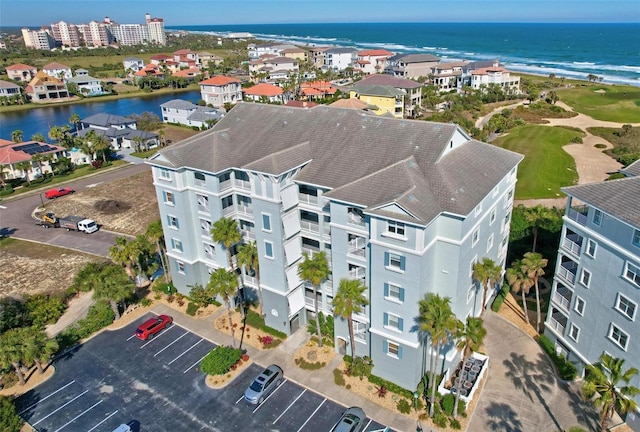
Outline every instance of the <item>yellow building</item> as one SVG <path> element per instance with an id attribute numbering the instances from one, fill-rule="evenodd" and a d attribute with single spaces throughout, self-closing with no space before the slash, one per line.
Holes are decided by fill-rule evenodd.
<path id="1" fill-rule="evenodd" d="M 376 85 L 355 85 L 350 92 L 350 98 L 356 98 L 370 106 L 372 111 L 379 115 L 390 114 L 396 118 L 404 118 L 404 114 L 405 100 L 407 96 L 406 92 L 390 86 Z"/>

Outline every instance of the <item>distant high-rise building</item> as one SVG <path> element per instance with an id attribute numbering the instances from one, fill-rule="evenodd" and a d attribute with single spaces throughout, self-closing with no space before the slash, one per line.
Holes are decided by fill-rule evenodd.
<path id="1" fill-rule="evenodd" d="M 64 21 L 60 21 L 57 23 L 51 23 L 51 32 L 54 39 L 63 46 L 73 47 L 77 47 L 81 46 L 81 41 L 77 26 L 74 24 L 69 24 Z"/>
<path id="2" fill-rule="evenodd" d="M 149 34 L 149 41 L 158 45 L 166 45 L 166 36 L 164 28 L 164 20 L 161 18 L 153 18 L 147 13 L 145 16 Z"/>
<path id="3" fill-rule="evenodd" d="M 55 41 L 48 29 L 44 28 L 37 30 L 33 30 L 26 28 L 22 28 L 22 34 L 26 47 L 35 49 L 44 50 L 50 50 L 55 47 Z"/>

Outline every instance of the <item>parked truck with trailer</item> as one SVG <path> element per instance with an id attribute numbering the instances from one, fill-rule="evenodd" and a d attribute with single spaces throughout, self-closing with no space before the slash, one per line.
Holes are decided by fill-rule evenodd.
<path id="1" fill-rule="evenodd" d="M 68 231 L 78 231 L 88 233 L 86 234 L 92 233 L 98 230 L 98 225 L 94 220 L 82 217 L 83 216 L 74 216 L 72 215 L 64 217 L 58 217 L 52 212 L 41 214 L 35 214 L 34 216 L 37 221 L 37 224 L 47 228 L 64 228 Z"/>

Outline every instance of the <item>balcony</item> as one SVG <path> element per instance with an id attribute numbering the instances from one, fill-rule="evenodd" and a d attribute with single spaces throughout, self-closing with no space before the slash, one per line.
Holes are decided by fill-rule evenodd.
<path id="1" fill-rule="evenodd" d="M 251 190 L 251 186 L 250 181 L 246 180 L 244 180 L 236 179 L 234 182 L 235 187 L 239 188 L 240 189 L 249 191 Z"/>
<path id="2" fill-rule="evenodd" d="M 365 269 L 362 267 L 352 267 L 351 269 L 350 267 L 348 274 L 348 278 L 354 280 L 359 280 L 364 286 L 365 282 Z"/>
<path id="3" fill-rule="evenodd" d="M 254 287 L 256 287 L 258 286 L 257 282 L 257 278 L 253 276 L 251 276 L 244 274 L 243 276 L 243 280 L 245 285 L 250 285 Z"/>
<path id="4" fill-rule="evenodd" d="M 238 204 L 237 207 L 237 212 L 239 215 L 252 216 L 253 216 L 253 210 L 249 205 L 243 204 Z"/>
<path id="5" fill-rule="evenodd" d="M 558 305 L 564 309 L 565 311 L 569 311 L 570 306 L 573 292 L 563 285 L 559 284 L 556 288 L 553 294 L 553 301 Z"/>
<path id="6" fill-rule="evenodd" d="M 228 217 L 229 217 L 235 213 L 235 210 L 233 205 L 230 205 L 230 206 L 223 208 L 223 216 Z"/>
<path id="7" fill-rule="evenodd" d="M 232 188 L 233 184 L 231 180 L 230 179 L 220 183 L 220 191 L 223 191 Z"/>
<path id="8" fill-rule="evenodd" d="M 204 213 L 209 213 L 209 210 L 207 205 L 198 204 L 198 211 Z"/>
<path id="9" fill-rule="evenodd" d="M 581 206 L 571 207 L 568 211 L 566 215 L 568 218 L 577 222 L 582 225 L 586 225 L 587 221 L 587 217 L 588 207 L 583 205 Z"/>
<path id="10" fill-rule="evenodd" d="M 301 230 L 317 234 L 320 233 L 320 228 L 318 223 L 316 222 L 304 219 L 301 219 L 300 222 Z"/>
<path id="11" fill-rule="evenodd" d="M 305 304 L 308 306 L 312 306 L 310 307 L 315 308 L 315 302 L 313 298 L 305 296 Z M 322 301 L 319 301 L 318 304 L 318 310 L 321 311 L 323 310 L 323 306 Z"/>
<path id="12" fill-rule="evenodd" d="M 568 282 L 573 285 L 575 282 L 577 270 L 578 265 L 574 262 L 570 260 L 562 261 L 558 269 L 558 275 Z"/>
<path id="13" fill-rule="evenodd" d="M 318 205 L 319 201 L 319 199 L 317 195 L 313 195 L 304 193 L 298 193 L 299 202 L 302 203 L 312 205 Z"/>
<path id="14" fill-rule="evenodd" d="M 347 216 L 347 220 L 349 224 L 355 225 L 361 227 L 365 227 L 365 221 L 363 216 L 355 212 L 348 212 Z"/>
<path id="15" fill-rule="evenodd" d="M 327 223 L 325 220 L 322 231 L 323 231 L 323 236 L 328 238 L 329 237 L 331 236 L 331 228 L 328 221 Z"/>
<path id="16" fill-rule="evenodd" d="M 366 240 L 362 237 L 358 237 L 351 239 L 348 243 L 348 248 L 347 250 L 349 254 L 357 256 L 364 258 L 365 256 Z"/>
<path id="17" fill-rule="evenodd" d="M 547 322 L 547 325 L 561 335 L 563 335 L 567 324 L 567 317 L 562 314 L 561 312 L 554 308 L 552 308 L 552 313 Z"/>
<path id="18" fill-rule="evenodd" d="M 576 256 L 580 255 L 583 237 L 576 234 L 567 234 L 567 236 L 562 239 L 562 247 Z"/>
<path id="19" fill-rule="evenodd" d="M 254 231 L 246 229 L 241 229 L 241 234 L 244 240 L 247 241 L 254 241 L 256 240 L 256 236 Z"/>

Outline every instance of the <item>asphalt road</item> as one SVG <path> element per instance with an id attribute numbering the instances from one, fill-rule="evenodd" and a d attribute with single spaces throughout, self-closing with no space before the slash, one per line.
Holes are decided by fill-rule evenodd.
<path id="1" fill-rule="evenodd" d="M 176 322 L 150 340 L 142 341 L 133 336 L 136 326 L 153 315 L 148 314 L 123 329 L 103 332 L 54 362 L 55 374 L 48 380 L 16 400 L 18 413 L 40 432 L 95 431 L 110 432 L 120 424 L 135 422 L 141 432 L 178 431 L 272 431 L 293 432 L 329 430 L 344 412 L 345 407 L 310 389 L 288 380 L 285 369 L 285 380 L 261 405 L 251 405 L 245 402 L 243 392 L 263 368 L 253 364 L 222 390 L 214 390 L 205 385 L 205 376 L 199 369 L 199 363 L 215 344 L 183 328 Z M 384 430 L 383 426 L 367 418 L 362 430 L 368 432 Z"/>
<path id="2" fill-rule="evenodd" d="M 103 230 L 90 234 L 75 232 L 69 232 L 63 229 L 46 229 L 37 225 L 31 215 L 35 208 L 41 205 L 44 200 L 43 193 L 48 187 L 37 192 L 29 193 L 0 201 L 0 234 L 25 240 L 29 240 L 81 251 L 101 256 L 107 256 L 109 248 L 115 243 L 115 238 L 123 235 L 118 233 L 108 232 Z M 79 179 L 63 184 L 78 191 L 103 183 L 133 175 L 151 169 L 145 164 L 132 165 Z"/>

